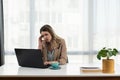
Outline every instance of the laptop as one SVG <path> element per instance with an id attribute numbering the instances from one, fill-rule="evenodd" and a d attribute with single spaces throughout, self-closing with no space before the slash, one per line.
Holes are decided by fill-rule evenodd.
<path id="1" fill-rule="evenodd" d="M 15 52 L 19 66 L 25 67 L 29 67 L 40 68 L 47 68 L 51 65 L 44 65 L 43 58 L 42 60 L 43 56 L 40 49 L 25 49 L 15 48 Z"/>

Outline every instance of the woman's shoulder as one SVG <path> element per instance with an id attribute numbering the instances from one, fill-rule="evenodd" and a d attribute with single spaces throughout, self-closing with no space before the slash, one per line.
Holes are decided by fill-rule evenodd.
<path id="1" fill-rule="evenodd" d="M 61 37 L 59 37 L 57 41 L 59 42 L 57 43 L 62 43 L 60 44 L 65 43 L 65 39 Z"/>
<path id="2" fill-rule="evenodd" d="M 63 38 L 61 38 L 61 42 L 65 42 L 65 39 Z"/>

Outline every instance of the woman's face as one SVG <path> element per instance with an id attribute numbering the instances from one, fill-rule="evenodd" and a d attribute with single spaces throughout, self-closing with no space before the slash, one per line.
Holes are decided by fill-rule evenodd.
<path id="1" fill-rule="evenodd" d="M 45 40 L 46 42 L 50 42 L 52 38 L 51 34 L 47 31 L 43 31 L 42 30 L 41 35 L 44 41 Z"/>

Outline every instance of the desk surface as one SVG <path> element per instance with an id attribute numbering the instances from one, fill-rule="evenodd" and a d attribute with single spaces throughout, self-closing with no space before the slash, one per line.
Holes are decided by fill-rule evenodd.
<path id="1" fill-rule="evenodd" d="M 32 77 L 37 77 L 50 76 L 50 77 L 54 76 L 52 77 L 57 76 L 64 76 L 62 77 L 67 76 L 80 76 L 78 77 L 90 76 L 94 77 L 95 76 L 120 76 L 120 66 L 116 64 L 115 67 L 115 73 L 110 74 L 106 74 L 101 72 L 97 72 L 83 73 L 80 71 L 80 67 L 87 66 L 95 66 L 97 65 L 89 64 L 85 65 L 87 64 L 72 63 L 68 63 L 67 65 L 61 65 L 61 69 L 59 70 L 52 70 L 48 68 L 46 69 L 35 68 L 21 67 L 17 65 L 19 64 L 12 63 L 8 63 L 10 64 L 6 64 L 0 67 L 0 76 L 12 76 L 10 77 L 15 76 L 19 76 L 17 77 L 21 76 L 25 77 L 23 76 Z M 101 67 L 101 66 L 97 66 L 98 67 L 102 68 Z"/>

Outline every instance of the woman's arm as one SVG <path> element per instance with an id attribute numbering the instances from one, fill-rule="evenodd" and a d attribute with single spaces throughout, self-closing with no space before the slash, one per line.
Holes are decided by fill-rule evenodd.
<path id="1" fill-rule="evenodd" d="M 61 65 L 64 64 L 66 64 L 68 59 L 67 54 L 67 50 L 65 40 L 63 38 L 62 42 L 61 53 L 60 57 L 59 62 Z"/>
<path id="2" fill-rule="evenodd" d="M 38 49 L 42 49 L 42 38 L 41 35 L 38 39 Z"/>

